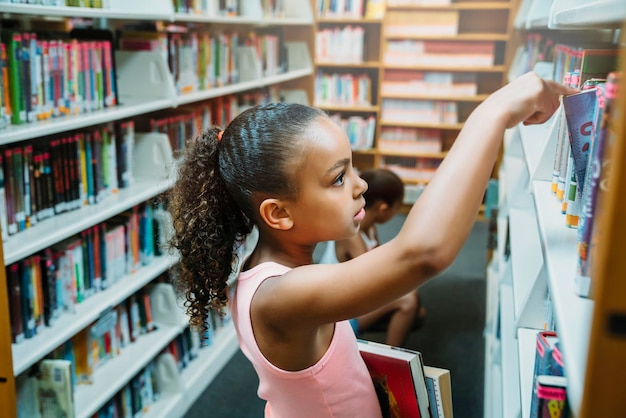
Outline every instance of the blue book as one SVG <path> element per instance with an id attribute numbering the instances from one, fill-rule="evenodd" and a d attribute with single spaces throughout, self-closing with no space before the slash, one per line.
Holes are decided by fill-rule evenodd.
<path id="1" fill-rule="evenodd" d="M 595 116 L 596 98 L 596 89 L 588 89 L 575 94 L 563 97 L 563 104 L 568 130 L 568 134 L 571 152 L 573 158 L 575 174 L 580 197 L 584 188 L 585 176 L 591 141 Z"/>

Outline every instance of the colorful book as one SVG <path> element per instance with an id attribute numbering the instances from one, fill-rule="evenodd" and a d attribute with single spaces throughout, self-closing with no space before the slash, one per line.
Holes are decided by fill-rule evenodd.
<path id="1" fill-rule="evenodd" d="M 421 353 L 411 350 L 370 341 L 358 340 L 358 346 L 362 357 L 370 373 L 377 391 L 384 416 L 415 418 L 430 417 L 428 396 L 424 373 L 424 367 Z"/>
<path id="2" fill-rule="evenodd" d="M 552 352 L 554 349 L 556 344 L 559 340 L 556 332 L 550 331 L 541 331 L 537 333 L 536 342 L 536 348 L 532 387 L 531 406 L 531 418 L 543 418 L 543 416 L 537 414 L 539 410 L 538 405 L 539 400 L 538 393 L 537 378 L 540 376 L 551 376 L 558 372 L 558 370 L 563 370 L 555 367 L 554 358 Z"/>
<path id="3" fill-rule="evenodd" d="M 581 92 L 563 97 L 563 104 L 565 116 L 568 128 L 568 133 L 570 144 L 570 148 L 574 162 L 574 166 L 577 184 L 581 191 L 584 186 L 585 174 L 590 146 L 591 137 L 593 130 L 596 102 L 596 89 L 581 90 Z"/>
<path id="4" fill-rule="evenodd" d="M 541 418 L 566 418 L 570 417 L 570 411 L 567 399 L 567 379 L 562 376 L 541 375 L 537 377 L 537 402 L 531 410 L 531 416 L 535 416 Z"/>

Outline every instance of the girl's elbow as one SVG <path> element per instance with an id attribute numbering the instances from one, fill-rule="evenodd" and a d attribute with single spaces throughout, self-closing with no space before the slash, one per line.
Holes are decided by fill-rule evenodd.
<path id="1" fill-rule="evenodd" d="M 417 271 L 419 276 L 424 277 L 426 280 L 438 275 L 447 269 L 452 263 L 454 259 L 445 248 L 434 246 L 436 247 L 423 247 L 416 249 L 413 254 L 409 256 L 413 262 L 413 268 Z"/>

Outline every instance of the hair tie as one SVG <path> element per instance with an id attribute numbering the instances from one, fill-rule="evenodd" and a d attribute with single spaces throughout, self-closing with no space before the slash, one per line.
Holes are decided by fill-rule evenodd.
<path id="1" fill-rule="evenodd" d="M 218 132 L 217 137 L 218 142 L 219 142 L 223 139 L 222 138 L 224 131 L 222 130 Z"/>

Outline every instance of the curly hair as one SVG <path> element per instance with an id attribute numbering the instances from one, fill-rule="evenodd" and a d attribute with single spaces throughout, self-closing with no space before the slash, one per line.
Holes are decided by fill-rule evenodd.
<path id="1" fill-rule="evenodd" d="M 180 257 L 179 273 L 174 280 L 177 290 L 184 295 L 186 311 L 190 318 L 190 324 L 205 334 L 208 327 L 208 319 L 211 309 L 221 313 L 228 300 L 228 279 L 237 261 L 237 250 L 259 219 L 255 204 L 268 197 L 295 199 L 297 192 L 296 172 L 302 149 L 302 140 L 310 131 L 311 122 L 326 115 L 321 110 L 302 105 L 285 103 L 274 103 L 253 107 L 243 112 L 231 121 L 218 140 L 219 128 L 209 127 L 187 145 L 175 185 L 170 191 L 169 208 L 172 215 L 174 231 L 170 246 L 178 250 Z"/>

